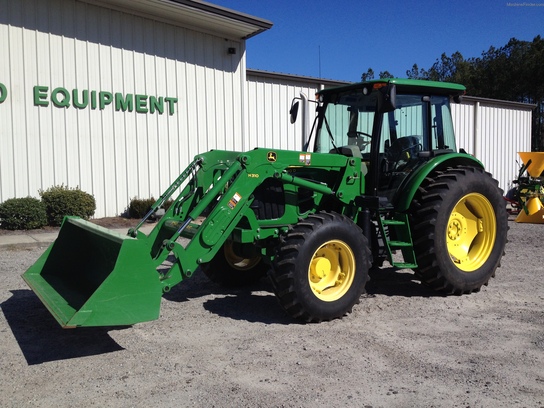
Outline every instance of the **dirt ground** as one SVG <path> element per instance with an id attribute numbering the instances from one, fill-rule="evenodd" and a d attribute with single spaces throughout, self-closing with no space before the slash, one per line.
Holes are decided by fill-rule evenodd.
<path id="1" fill-rule="evenodd" d="M 340 320 L 317 324 L 299 324 L 287 317 L 280 308 L 266 281 L 245 290 L 224 290 L 198 274 L 179 285 L 163 297 L 160 318 L 156 321 L 120 328 L 62 330 L 19 276 L 42 254 L 43 249 L 0 252 L 0 331 L 2 350 L 0 357 L 0 407 L 149 407 L 458 407 L 544 407 L 544 225 L 510 223 L 509 242 L 506 255 L 495 279 L 478 293 L 465 296 L 441 296 L 420 285 L 407 270 L 395 271 L 386 267 L 373 274 L 365 295 L 351 314 Z"/>

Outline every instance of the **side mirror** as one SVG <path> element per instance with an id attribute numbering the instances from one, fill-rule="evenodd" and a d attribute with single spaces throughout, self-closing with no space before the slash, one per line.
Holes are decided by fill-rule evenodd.
<path id="1" fill-rule="evenodd" d="M 378 90 L 378 95 L 377 108 L 378 112 L 383 113 L 394 111 L 396 108 L 396 85 L 389 83 L 388 85 Z"/>
<path id="2" fill-rule="evenodd" d="M 297 118 L 299 105 L 299 101 L 296 100 L 296 97 L 292 102 L 291 107 L 289 111 L 290 115 L 290 122 L 291 124 L 295 123 Z"/>

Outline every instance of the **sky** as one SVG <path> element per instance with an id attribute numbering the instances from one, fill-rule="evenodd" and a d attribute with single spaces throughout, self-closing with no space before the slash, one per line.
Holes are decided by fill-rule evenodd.
<path id="1" fill-rule="evenodd" d="M 273 22 L 272 28 L 247 40 L 246 45 L 247 68 L 297 75 L 353 82 L 361 80 L 361 74 L 372 68 L 377 78 L 380 71 L 388 71 L 396 77 L 406 77 L 406 72 L 416 63 L 419 68 L 429 69 L 444 52 L 449 56 L 458 50 L 465 59 L 480 56 L 492 46 L 499 48 L 505 45 L 512 38 L 531 42 L 537 35 L 544 36 L 544 0 L 513 1 L 479 0 L 423 0 L 419 1 L 329 0 L 207 0 L 211 3 Z"/>

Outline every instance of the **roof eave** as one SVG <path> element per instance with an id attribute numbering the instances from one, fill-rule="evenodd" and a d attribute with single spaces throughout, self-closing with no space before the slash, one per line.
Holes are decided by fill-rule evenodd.
<path id="1" fill-rule="evenodd" d="M 271 28 L 273 23 L 267 20 L 256 17 L 212 4 L 204 1 L 192 0 L 80 0 L 85 2 L 136 14 L 150 16 L 162 21 L 193 29 L 197 29 L 231 39 L 245 40 Z"/>

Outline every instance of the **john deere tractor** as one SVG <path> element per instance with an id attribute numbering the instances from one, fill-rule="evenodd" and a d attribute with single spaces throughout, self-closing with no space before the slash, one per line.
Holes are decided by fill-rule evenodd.
<path id="1" fill-rule="evenodd" d="M 466 89 L 457 84 L 388 78 L 319 91 L 314 131 L 303 152 L 258 148 L 245 152 L 213 150 L 199 155 L 156 202 L 146 216 L 124 236 L 75 217 L 66 217 L 56 240 L 23 277 L 63 327 L 127 325 L 158 318 L 162 294 L 200 270 L 213 280 L 226 285 L 250 284 L 268 274 L 280 306 L 292 317 L 309 323 L 339 318 L 351 311 L 365 289 L 370 267 L 378 268 L 386 261 L 397 268 L 411 268 L 421 282 L 445 294 L 463 294 L 478 291 L 496 273 L 507 241 L 507 215 L 501 189 L 476 158 L 457 149 L 449 104 L 460 100 Z M 174 202 L 148 235 L 139 229 L 170 198 Z"/>

